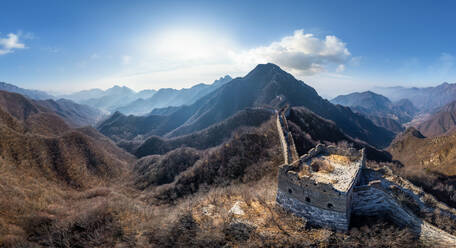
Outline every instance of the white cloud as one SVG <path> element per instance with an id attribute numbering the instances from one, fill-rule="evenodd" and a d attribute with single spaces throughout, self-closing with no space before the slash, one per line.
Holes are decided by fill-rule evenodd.
<path id="1" fill-rule="evenodd" d="M 120 63 L 128 65 L 110 75 L 94 79 L 92 83 L 87 80 L 90 85 L 96 84 L 105 87 L 110 87 L 115 82 L 121 82 L 137 90 L 155 88 L 175 88 L 190 87 L 197 83 L 210 83 L 215 79 L 227 74 L 233 77 L 243 76 L 258 64 L 271 62 L 276 64 L 296 77 L 308 83 L 322 79 L 327 86 L 316 84 L 318 90 L 324 87 L 330 88 L 341 79 L 334 75 L 340 73 L 353 63 L 351 54 L 345 43 L 335 36 L 317 37 L 302 30 L 298 30 L 288 36 L 282 37 L 266 45 L 249 48 L 244 47 L 224 33 L 198 30 L 190 28 L 184 29 L 171 29 L 165 30 L 137 41 L 135 45 L 136 50 L 129 51 L 128 55 L 120 56 Z M 360 58 L 354 58 L 354 64 L 359 63 Z"/>
<path id="2" fill-rule="evenodd" d="M 344 64 L 348 62 L 351 55 L 344 42 L 335 36 L 328 35 L 324 39 L 320 39 L 311 34 L 304 33 L 303 30 L 296 30 L 292 36 L 287 36 L 276 42 L 274 42 L 267 46 L 263 46 L 248 50 L 236 56 L 239 63 L 256 64 L 270 62 L 275 63 L 289 71 L 305 75 L 312 75 L 321 72 L 326 71 L 328 66 L 332 64 L 337 65 L 339 70 L 344 69 Z"/>
<path id="3" fill-rule="evenodd" d="M 26 48 L 25 44 L 21 43 L 19 40 L 19 35 L 13 34 L 14 33 L 9 33 L 5 38 L 1 38 L 0 36 L 0 55 L 11 53 L 16 49 L 22 49 Z"/>
<path id="4" fill-rule="evenodd" d="M 342 64 L 338 65 L 338 67 L 336 68 L 336 72 L 340 72 L 338 73 L 345 71 L 345 65 L 343 64 Z"/>

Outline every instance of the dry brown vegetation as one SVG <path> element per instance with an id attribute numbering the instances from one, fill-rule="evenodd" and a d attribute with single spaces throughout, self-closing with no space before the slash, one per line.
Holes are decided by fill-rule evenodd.
<path id="1" fill-rule="evenodd" d="M 456 236 L 456 219 L 450 217 L 438 207 L 442 207 L 441 202 L 446 203 L 452 208 L 454 204 L 454 201 L 450 196 L 455 193 L 446 188 L 438 190 L 444 182 L 439 181 L 437 178 L 433 178 L 433 174 L 428 171 L 422 171 L 410 170 L 393 163 L 379 163 L 372 161 L 368 161 L 367 166 L 369 168 L 375 169 L 379 172 L 384 173 L 384 176 L 390 178 L 398 176 L 402 178 L 408 179 L 412 182 L 414 186 L 418 186 L 422 192 L 421 201 L 423 201 L 426 207 L 419 203 L 405 191 L 399 189 L 399 187 L 393 187 L 391 189 L 396 198 L 402 206 L 412 211 L 417 217 L 421 218 L 443 230 Z M 447 206 L 443 206 L 443 209 L 447 209 L 448 210 Z"/>
<path id="2" fill-rule="evenodd" d="M 91 128 L 77 129 L 67 129 L 52 135 L 46 134 L 54 125 L 52 119 L 42 119 L 49 129 L 28 129 L 24 123 L 38 113 L 32 114 L 24 119 L 18 119 L 4 109 L 0 113 L 0 173 L 0 247 L 224 247 L 415 247 L 420 245 L 409 232 L 386 222 L 356 226 L 347 233 L 335 233 L 328 230 L 308 227 L 305 220 L 286 212 L 275 204 L 275 195 L 277 170 L 283 159 L 274 121 L 270 121 L 258 128 L 244 129 L 238 132 L 226 143 L 203 151 L 190 148 L 181 148 L 163 155 L 142 158 L 133 169 L 134 159 L 114 145 L 111 141 Z M 243 212 L 231 210 L 236 204 Z"/>
<path id="3" fill-rule="evenodd" d="M 334 166 L 330 164 L 330 162 L 324 159 L 318 158 L 314 158 L 316 159 L 313 159 L 310 165 L 312 171 L 317 172 L 326 173 L 330 173 L 334 171 Z"/>
<path id="4" fill-rule="evenodd" d="M 404 166 L 392 166 L 396 173 L 409 180 L 415 184 L 421 187 L 427 192 L 433 194 L 438 199 L 452 207 L 456 207 L 456 165 L 456 133 L 446 136 L 431 138 L 425 138 L 420 132 L 413 128 L 409 128 L 407 131 L 396 138 L 388 149 L 392 154 L 394 159 L 399 161 Z"/>

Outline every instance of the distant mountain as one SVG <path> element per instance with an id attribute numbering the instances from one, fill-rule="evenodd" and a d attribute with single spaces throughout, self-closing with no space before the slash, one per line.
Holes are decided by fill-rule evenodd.
<path id="1" fill-rule="evenodd" d="M 47 108 L 53 111 L 74 127 L 92 126 L 102 119 L 102 117 L 105 115 L 99 110 L 86 105 L 82 105 L 66 99 L 60 99 L 55 101 L 53 100 L 43 100 L 37 101 L 38 104 Z"/>
<path id="2" fill-rule="evenodd" d="M 365 92 L 357 93 L 353 93 L 346 95 L 341 95 L 331 100 L 332 103 L 350 107 L 354 110 L 358 112 L 362 113 L 368 116 L 370 115 L 378 117 L 389 118 L 401 123 L 409 122 L 418 111 L 410 101 L 406 99 L 402 99 L 397 102 L 392 102 L 386 97 L 375 93 L 370 91 Z"/>
<path id="3" fill-rule="evenodd" d="M 158 135 L 168 137 L 175 137 L 201 130 L 211 125 L 224 120 L 241 110 L 254 107 L 270 107 L 277 108 L 288 104 L 292 106 L 304 106 L 322 117 L 332 120 L 345 132 L 352 137 L 360 139 L 379 147 L 387 146 L 394 136 L 392 132 L 377 126 L 361 115 L 352 112 L 349 108 L 338 105 L 334 105 L 320 97 L 313 88 L 294 78 L 291 74 L 287 73 L 274 64 L 263 64 L 258 66 L 244 77 L 234 79 L 213 92 L 203 97 L 191 105 L 168 109 L 167 114 L 163 115 L 153 115 L 140 117 L 136 116 L 127 116 L 117 113 L 100 124 L 98 128 L 102 133 L 110 137 L 114 136 L 118 139 L 133 139 L 144 136 Z"/>
<path id="4" fill-rule="evenodd" d="M 93 99 L 102 97 L 106 94 L 105 91 L 104 91 L 100 89 L 92 89 L 88 90 L 84 90 L 70 94 L 62 95 L 58 96 L 65 99 L 69 99 L 73 101 L 78 102 L 86 101 L 90 99 Z"/>
<path id="5" fill-rule="evenodd" d="M 416 128 L 427 137 L 431 137 L 450 134 L 456 130 L 456 100 L 439 109 L 433 113 L 428 117 L 420 123 L 416 125 Z"/>
<path id="6" fill-rule="evenodd" d="M 146 98 L 152 96 L 157 92 L 154 90 L 145 90 L 137 92 L 125 86 L 117 86 L 117 85 L 106 90 L 96 89 L 85 90 L 66 95 L 62 95 L 58 97 L 72 100 L 78 103 L 88 105 L 106 112 L 112 112 L 116 109 L 122 106 L 130 103 L 140 98 Z"/>
<path id="7" fill-rule="evenodd" d="M 117 86 L 117 85 L 105 91 L 101 97 L 87 99 L 79 102 L 79 103 L 84 104 L 106 111 L 111 112 L 123 105 L 133 101 L 137 99 L 138 97 L 135 91 L 125 86 Z"/>
<path id="8" fill-rule="evenodd" d="M 161 108 L 173 106 L 189 105 L 192 104 L 202 97 L 217 89 L 226 83 L 233 79 L 227 75 L 215 81 L 210 85 L 204 84 L 199 84 L 194 86 L 190 88 L 186 88 L 179 90 L 168 88 L 160 89 L 154 94 L 148 98 L 142 97 L 134 101 L 127 105 L 118 108 L 117 111 L 126 114 L 143 115 L 148 113 L 152 110 L 156 108 Z"/>
<path id="9" fill-rule="evenodd" d="M 417 87 L 410 88 L 400 87 L 378 87 L 372 90 L 387 97 L 393 101 L 397 101 L 401 99 L 408 99 L 420 110 L 424 112 L 431 111 L 436 108 L 439 108 L 455 100 L 456 100 L 456 84 L 450 84 L 446 82 L 434 87 L 417 88 Z"/>
<path id="10" fill-rule="evenodd" d="M 49 115 L 47 118 L 55 118 L 49 116 L 53 115 L 57 115 L 65 121 L 66 125 L 73 127 L 91 126 L 96 124 L 104 115 L 98 110 L 85 105 L 81 105 L 65 99 L 54 100 L 50 99 L 46 100 L 38 100 L 26 99 L 21 95 L 11 94 L 10 92 L 0 91 L 0 104 L 9 111 L 12 115 L 21 120 L 28 120 L 30 114 L 41 113 L 41 115 L 35 115 L 38 116 Z"/>
<path id="11" fill-rule="evenodd" d="M 53 99 L 55 98 L 45 92 L 36 90 L 31 90 L 18 87 L 14 85 L 2 82 L 0 82 L 0 90 L 17 93 L 28 97 L 32 99 L 40 100 Z"/>
<path id="12" fill-rule="evenodd" d="M 85 104 L 103 111 L 112 113 L 118 111 L 124 114 L 131 114 L 140 115 L 147 114 L 155 108 L 160 108 L 174 106 L 188 105 L 193 103 L 200 98 L 209 93 L 215 90 L 227 82 L 231 81 L 231 77 L 227 75 L 215 81 L 212 85 L 200 84 L 196 85 L 191 88 L 178 90 L 169 88 L 165 88 L 158 91 L 152 89 L 144 90 L 137 92 L 125 86 L 115 86 L 106 90 L 96 89 L 87 90 L 59 96 L 61 98 L 69 99 L 81 104 Z"/>
<path id="13" fill-rule="evenodd" d="M 421 171 L 425 169 L 429 171 L 437 172 L 449 176 L 456 176 L 456 134 L 454 131 L 451 135 L 432 138 L 427 138 L 416 129 L 412 127 L 410 127 L 403 133 L 397 136 L 387 149 L 392 155 L 394 160 L 398 160 L 411 170 L 417 170 Z"/>
<path id="14" fill-rule="evenodd" d="M 393 103 L 387 97 L 368 91 L 359 93 L 358 92 L 345 95 L 340 95 L 330 101 L 333 103 L 349 107 L 356 112 L 363 114 L 371 120 L 377 125 L 397 133 L 403 131 L 402 123 L 410 122 L 418 111 L 410 101 L 405 98 Z"/>

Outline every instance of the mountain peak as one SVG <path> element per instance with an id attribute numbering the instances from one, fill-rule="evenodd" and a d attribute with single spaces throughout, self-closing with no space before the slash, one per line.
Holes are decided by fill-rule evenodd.
<path id="1" fill-rule="evenodd" d="M 267 63 L 265 64 L 259 64 L 251 71 L 254 72 L 258 71 L 265 72 L 272 71 L 281 72 L 285 72 L 278 66 L 272 63 Z"/>
<path id="2" fill-rule="evenodd" d="M 246 79 L 265 80 L 269 80 L 277 76 L 280 76 L 290 80 L 295 78 L 292 75 L 285 71 L 280 68 L 280 67 L 276 65 L 271 63 L 266 63 L 268 64 L 259 64 L 251 71 L 245 76 Z"/>

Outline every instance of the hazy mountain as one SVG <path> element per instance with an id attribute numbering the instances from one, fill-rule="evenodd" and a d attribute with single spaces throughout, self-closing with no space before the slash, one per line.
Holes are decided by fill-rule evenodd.
<path id="1" fill-rule="evenodd" d="M 446 135 L 456 131 L 456 100 L 450 103 L 437 110 L 424 120 L 420 123 L 416 125 L 416 128 L 427 137 L 432 137 L 442 135 Z"/>
<path id="2" fill-rule="evenodd" d="M 136 92 L 129 88 L 125 86 L 116 86 L 106 90 L 101 97 L 87 99 L 79 102 L 79 103 L 88 105 L 105 111 L 112 112 L 117 108 L 123 105 L 133 101 L 137 99 Z"/>
<path id="3" fill-rule="evenodd" d="M 154 94 L 148 98 L 142 97 L 139 99 L 117 109 L 120 112 L 126 114 L 143 115 L 148 113 L 152 110 L 156 108 L 162 108 L 171 106 L 175 106 L 188 105 L 192 104 L 202 97 L 219 88 L 219 87 L 232 80 L 230 76 L 227 75 L 215 81 L 210 85 L 204 84 L 199 84 L 194 86 L 190 88 L 186 88 L 179 90 L 168 88 L 160 89 Z"/>
<path id="4" fill-rule="evenodd" d="M 59 97 L 72 100 L 76 102 L 86 101 L 86 100 L 98 98 L 102 97 L 106 94 L 105 91 L 104 91 L 100 89 L 90 89 L 88 90 L 84 90 L 69 94 L 64 95 L 60 95 Z"/>
<path id="5" fill-rule="evenodd" d="M 95 108 L 108 112 L 113 112 L 117 108 L 124 105 L 128 104 L 140 98 L 146 98 L 150 97 L 156 93 L 156 90 L 144 90 L 137 92 L 125 86 L 117 86 L 117 85 L 106 90 L 96 89 L 85 90 L 77 92 L 70 94 L 59 96 L 62 98 L 69 99 L 82 104 L 88 105 Z"/>
<path id="6" fill-rule="evenodd" d="M 104 115 L 102 112 L 95 108 L 85 105 L 78 104 L 72 101 L 65 99 L 60 99 L 55 101 L 53 100 L 43 100 L 37 101 L 37 103 L 53 111 L 74 127 L 90 126 L 94 125 L 101 120 Z"/>
<path id="7" fill-rule="evenodd" d="M 332 120 L 345 132 L 354 138 L 358 138 L 376 146 L 387 146 L 394 136 L 392 132 L 377 126 L 361 115 L 353 113 L 349 108 L 338 105 L 334 105 L 320 97 L 313 88 L 294 78 L 291 74 L 287 73 L 274 64 L 263 64 L 258 66 L 244 77 L 234 79 L 213 92 L 205 96 L 191 105 L 174 108 L 166 115 L 153 115 L 141 117 L 133 116 L 127 116 L 117 113 L 100 124 L 99 130 L 107 136 L 119 139 L 132 139 L 143 136 L 159 135 L 169 137 L 174 137 L 187 134 L 201 130 L 211 125 L 224 120 L 239 111 L 246 108 L 267 106 L 274 107 L 280 107 L 288 104 L 294 106 L 304 106 L 322 117 Z"/>
<path id="8" fill-rule="evenodd" d="M 405 98 L 393 103 L 388 98 L 370 91 L 369 91 L 358 93 L 358 92 L 345 95 L 341 95 L 331 100 L 332 103 L 350 107 L 354 111 L 363 114 L 377 125 L 396 133 L 403 131 L 402 123 L 410 122 L 418 111 L 410 101 Z"/>
<path id="9" fill-rule="evenodd" d="M 21 94 L 28 97 L 32 99 L 43 100 L 49 99 L 53 99 L 54 97 L 50 95 L 45 92 L 36 90 L 31 90 L 18 87 L 14 85 L 2 82 L 0 82 L 0 90 Z"/>
<path id="10" fill-rule="evenodd" d="M 389 118 L 401 123 L 409 122 L 418 111 L 408 99 L 402 99 L 397 102 L 392 102 L 386 97 L 375 93 L 370 91 L 365 92 L 357 93 L 353 93 L 346 95 L 341 95 L 331 100 L 332 103 L 347 106 L 358 112 L 359 112 L 368 116 L 372 115 L 378 117 Z"/>
<path id="11" fill-rule="evenodd" d="M 381 94 L 387 97 L 393 101 L 397 101 L 401 99 L 408 99 L 420 110 L 426 112 L 443 106 L 455 100 L 456 100 L 456 84 L 450 84 L 446 82 L 434 87 L 417 88 L 417 87 L 410 88 L 400 87 L 379 87 L 372 90 L 377 93 Z"/>

